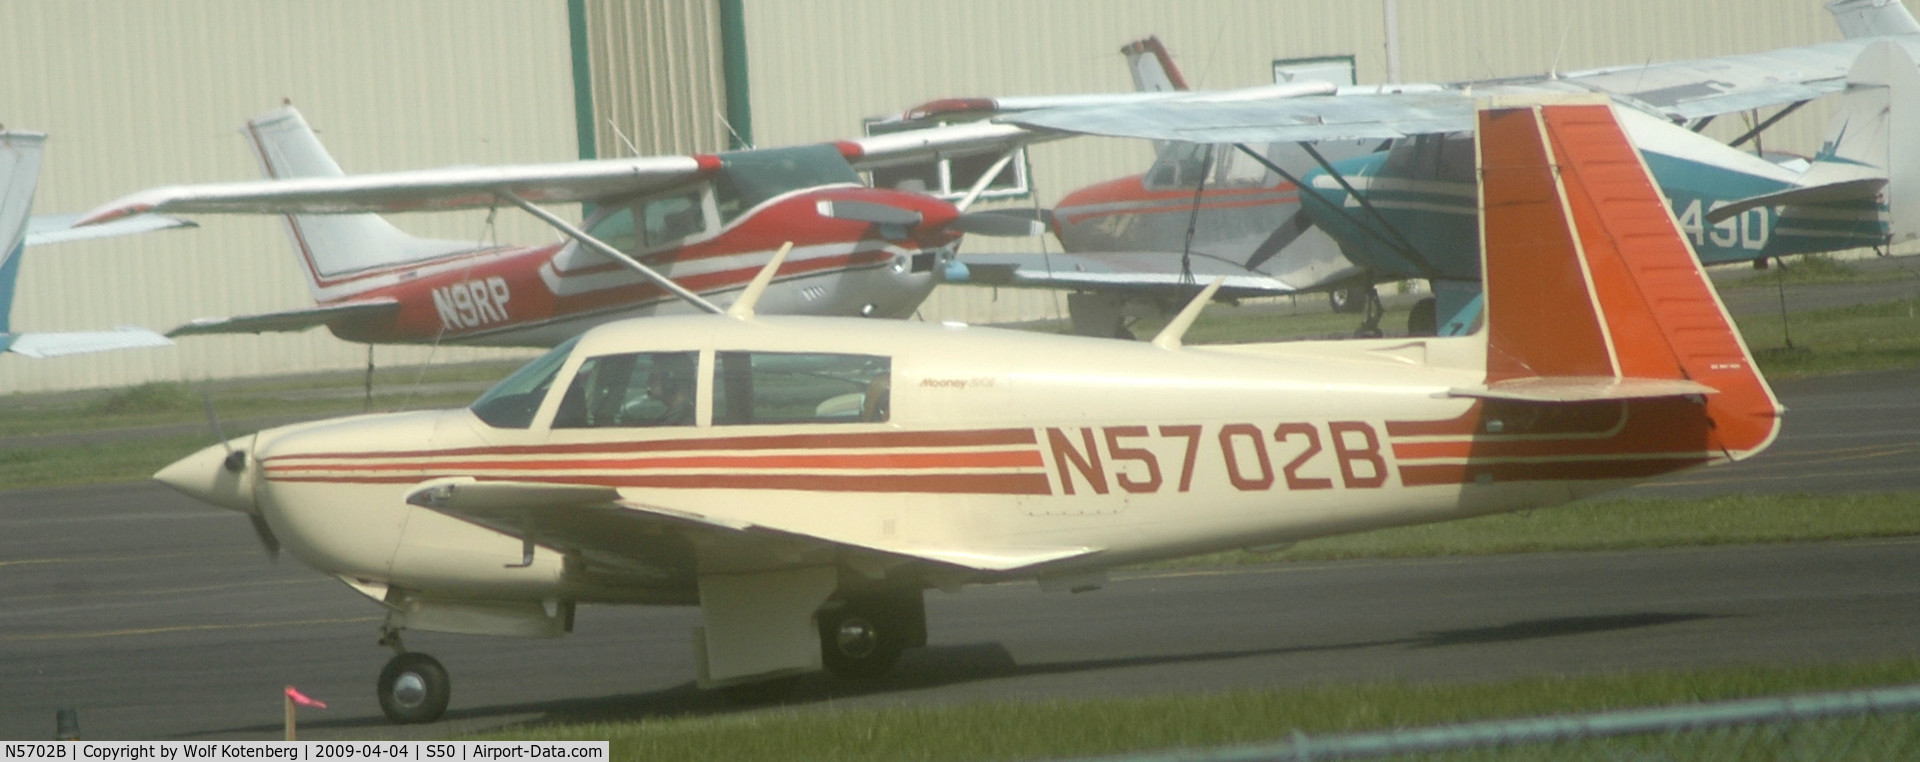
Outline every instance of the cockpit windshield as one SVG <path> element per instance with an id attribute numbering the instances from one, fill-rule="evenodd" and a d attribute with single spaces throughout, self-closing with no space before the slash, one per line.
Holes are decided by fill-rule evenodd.
<path id="1" fill-rule="evenodd" d="M 482 421 L 495 428 L 530 428 L 533 419 L 560 369 L 565 363 L 578 339 L 577 336 L 557 346 L 552 350 L 530 362 L 484 393 L 468 408 Z"/>

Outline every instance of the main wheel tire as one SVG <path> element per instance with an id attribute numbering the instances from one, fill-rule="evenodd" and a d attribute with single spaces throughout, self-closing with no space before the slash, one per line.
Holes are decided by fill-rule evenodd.
<path id="1" fill-rule="evenodd" d="M 870 679 L 881 675 L 891 668 L 905 648 L 903 627 L 889 626 L 888 620 L 874 612 L 850 606 L 822 613 L 819 617 L 819 624 L 824 668 L 838 677 L 851 679 Z"/>
<path id="2" fill-rule="evenodd" d="M 1432 297 L 1421 298 L 1410 309 L 1408 320 L 1408 335 L 1414 337 L 1427 337 L 1436 336 L 1438 328 L 1436 299 Z"/>
<path id="3" fill-rule="evenodd" d="M 432 723 L 443 715 L 450 698 L 450 680 L 444 667 L 432 657 L 422 653 L 403 653 L 390 660 L 380 673 L 377 685 L 377 696 L 383 713 L 395 724 Z"/>

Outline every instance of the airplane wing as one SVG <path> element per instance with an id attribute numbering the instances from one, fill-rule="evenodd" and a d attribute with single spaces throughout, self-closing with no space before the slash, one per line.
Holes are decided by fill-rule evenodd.
<path id="1" fill-rule="evenodd" d="M 1298 96 L 1249 99 L 1166 99 L 1088 107 L 1061 107 L 1004 115 L 999 120 L 1036 129 L 1083 134 L 1200 143 L 1256 143 L 1397 138 L 1420 134 L 1451 132 L 1470 129 L 1475 121 L 1472 97 L 1460 91 L 1419 90 L 1404 92 Z"/>
<path id="2" fill-rule="evenodd" d="M 424 481 L 408 494 L 407 502 L 549 547 L 619 555 L 636 553 L 635 538 L 662 527 L 713 533 L 745 541 L 757 538 L 797 540 L 987 572 L 1006 572 L 1101 552 L 1098 548 L 1081 547 L 1001 546 L 961 543 L 943 547 L 909 542 L 875 543 L 797 527 L 786 527 L 719 514 L 686 511 L 646 503 L 614 487 L 477 480 L 467 476 Z"/>
<path id="3" fill-rule="evenodd" d="M 304 330 L 346 319 L 388 315 L 400 309 L 399 301 L 392 298 L 369 298 L 287 311 L 226 318 L 200 318 L 172 329 L 165 334 L 170 337 L 232 333 L 291 332 Z"/>
<path id="4" fill-rule="evenodd" d="M 490 207 L 501 203 L 497 193 L 509 192 L 536 203 L 578 202 L 669 187 L 719 168 L 718 159 L 701 155 L 594 160 L 564 163 L 453 168 L 325 177 L 295 178 L 154 188 L 128 195 L 87 213 L 79 224 L 85 227 L 145 212 L 210 213 L 384 213 Z"/>
<path id="5" fill-rule="evenodd" d="M 35 358 L 44 358 L 119 349 L 168 346 L 173 343 L 165 337 L 148 329 L 130 326 L 123 326 L 107 331 L 65 332 L 36 332 L 17 334 L 0 334 L 0 351 L 7 351 Z"/>
<path id="6" fill-rule="evenodd" d="M 1837 42 L 1707 58 L 1610 67 L 1545 76 L 1475 82 L 1463 85 L 1477 89 L 1507 86 L 1533 86 L 1546 89 L 1601 92 L 1645 110 L 1677 120 L 1689 120 L 1814 99 L 1844 90 L 1846 75 L 1861 51 L 1878 39 L 1862 38 Z M 1920 39 L 1893 38 L 1911 50 L 1920 51 Z"/>
<path id="7" fill-rule="evenodd" d="M 1248 270 L 1243 266 L 1200 255 L 1191 258 L 1191 275 L 1178 271 L 1178 253 L 1122 252 L 1117 253 L 1005 253 L 965 254 L 961 259 L 967 274 L 964 281 L 950 276 L 946 282 L 988 287 L 1091 291 L 1140 296 L 1167 296 L 1179 299 L 1189 298 L 1204 284 L 1216 278 L 1224 279 L 1217 298 L 1228 299 L 1281 296 L 1334 287 L 1358 272 L 1351 265 L 1314 278 L 1284 279 Z"/>
<path id="8" fill-rule="evenodd" d="M 1605 377 L 1586 378 L 1580 377 L 1540 376 L 1512 379 L 1481 386 L 1449 389 L 1449 396 L 1488 399 L 1497 399 L 1530 402 L 1561 402 L 1614 401 L 1717 394 L 1718 389 L 1691 380 Z"/>
<path id="9" fill-rule="evenodd" d="M 190 213 L 386 213 L 482 208 L 501 205 L 500 193 L 511 193 L 533 203 L 581 202 L 659 190 L 691 182 L 722 168 L 722 156 L 713 154 L 591 160 L 562 163 L 449 168 L 324 177 L 293 178 L 152 188 L 122 197 L 87 213 L 77 224 L 89 227 L 147 212 Z M 852 139 L 833 144 L 857 170 L 950 156 L 1005 150 L 1049 136 L 1009 125 L 967 124 Z"/>

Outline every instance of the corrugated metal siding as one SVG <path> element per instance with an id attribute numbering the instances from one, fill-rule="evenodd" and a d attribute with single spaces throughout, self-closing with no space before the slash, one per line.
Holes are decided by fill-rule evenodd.
<path id="1" fill-rule="evenodd" d="M 84 210 L 141 187 L 256 178 L 259 170 L 238 130 L 246 119 L 293 99 L 350 173 L 505 162 L 565 161 L 576 157 L 566 5 L 500 0 L 281 2 L 205 0 L 197 2 L 112 4 L 32 2 L 0 4 L 0 23 L 10 44 L 0 47 L 0 100 L 4 124 L 51 134 L 35 209 L 40 213 Z M 296 308 L 312 303 L 277 219 L 243 216 L 201 216 L 201 229 L 32 249 L 25 253 L 13 325 L 22 330 L 70 330 L 136 323 L 163 330 L 191 318 Z M 0 393 L 357 367 L 366 363 L 367 350 L 314 331 L 298 335 L 190 338 L 173 347 L 44 360 L 0 356 Z M 491 236 L 484 213 L 399 216 L 395 222 L 418 234 L 452 238 Z M 552 231 L 513 209 L 498 216 L 497 237 L 509 241 L 551 241 Z M 376 356 L 381 363 L 464 358 L 497 353 L 381 347 Z"/>
<path id="2" fill-rule="evenodd" d="M 1218 0 L 1206 3 L 1139 0 L 1034 3 L 1024 0 L 972 0 L 956 3 L 903 3 L 892 0 L 748 0 L 746 6 L 756 127 L 763 145 L 825 140 L 858 130 L 860 117 L 890 113 L 933 98 L 1130 90 L 1120 50 L 1126 41 L 1156 33 L 1168 46 L 1189 80 L 1196 88 L 1227 88 L 1267 83 L 1273 59 L 1352 54 L 1362 83 L 1386 79 L 1385 10 L 1382 0 Z M 1403 80 L 1450 81 L 1743 52 L 1839 39 L 1838 31 L 1818 0 L 1401 0 L 1397 3 Z M 1143 172 L 1152 154 L 1144 142 L 1077 140 L 1037 147 L 1032 153 L 1034 188 L 1043 206 L 1086 184 Z M 1047 295 L 999 293 L 944 287 L 922 312 L 924 317 L 978 321 L 1058 315 L 1062 301 Z M 1776 128 L 1766 147 L 1810 152 L 1817 146 L 1827 109 L 1811 106 Z M 973 237 L 964 245 L 971 250 L 1005 250 L 1033 243 Z M 1738 117 L 1720 119 L 1709 133 L 1725 139 L 1740 133 Z"/>
<path id="3" fill-rule="evenodd" d="M 595 133 L 600 157 L 698 153 L 724 150 L 728 144 L 718 11 L 710 0 L 590 0 L 587 5 L 588 31 L 594 71 L 593 96 L 597 118 Z"/>

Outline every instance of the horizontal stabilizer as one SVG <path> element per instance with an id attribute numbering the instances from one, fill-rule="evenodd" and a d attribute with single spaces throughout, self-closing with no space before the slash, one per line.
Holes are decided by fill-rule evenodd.
<path id="1" fill-rule="evenodd" d="M 1533 402 L 1574 402 L 1643 399 L 1715 394 L 1717 389 L 1690 380 L 1602 377 L 1530 377 L 1509 379 L 1481 386 L 1450 389 L 1448 396 Z"/>
<path id="2" fill-rule="evenodd" d="M 126 235 L 182 227 L 197 227 L 197 223 L 156 214 L 146 214 L 127 217 L 110 223 L 84 227 L 75 227 L 83 215 L 79 212 L 53 215 L 36 215 L 29 220 L 25 242 L 26 246 L 33 246 Z"/>
<path id="3" fill-rule="evenodd" d="M 351 301 L 309 308 L 239 317 L 197 319 L 168 331 L 167 336 L 174 337 L 193 335 L 300 331 L 340 321 L 389 315 L 400 310 L 400 303 L 392 297 Z"/>
<path id="4" fill-rule="evenodd" d="M 144 328 L 125 326 L 107 331 L 12 334 L 12 343 L 5 346 L 5 350 L 29 357 L 44 358 L 121 349 L 168 346 L 173 343 L 164 336 Z"/>
<path id="5" fill-rule="evenodd" d="M 1889 184 L 1886 177 L 1867 177 L 1840 181 L 1814 186 L 1797 187 L 1777 192 L 1750 197 L 1717 207 L 1705 215 L 1709 224 L 1717 224 L 1750 210 L 1763 207 L 1802 205 L 1828 205 L 1848 203 L 1876 204 L 1880 193 Z"/>

